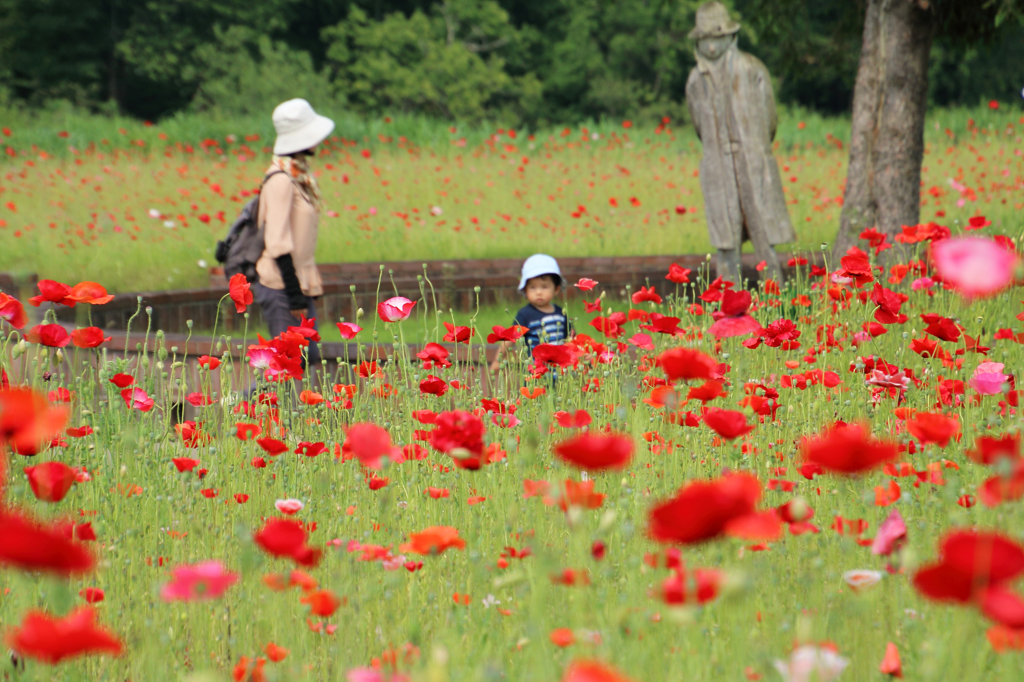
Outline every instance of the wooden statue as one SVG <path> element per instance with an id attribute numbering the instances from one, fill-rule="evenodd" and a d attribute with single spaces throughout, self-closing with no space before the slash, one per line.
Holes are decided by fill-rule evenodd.
<path id="1" fill-rule="evenodd" d="M 771 146 L 776 132 L 777 118 L 773 91 L 768 70 L 758 59 L 737 49 L 736 35 L 740 28 L 720 2 L 707 2 L 697 10 L 695 27 L 688 37 L 697 41 L 696 57 L 697 65 L 691 72 L 686 87 L 686 98 L 693 125 L 703 146 L 700 177 L 711 244 L 718 250 L 716 265 L 717 274 L 736 283 L 740 282 L 740 254 L 743 241 L 753 241 L 756 259 L 767 263 L 763 275 L 778 278 L 780 274 L 775 245 L 795 241 L 795 236 L 788 214 L 779 171 Z"/>

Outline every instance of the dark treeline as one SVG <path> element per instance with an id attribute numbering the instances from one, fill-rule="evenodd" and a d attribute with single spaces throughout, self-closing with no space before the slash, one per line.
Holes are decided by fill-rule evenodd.
<path id="1" fill-rule="evenodd" d="M 108 111 L 154 120 L 185 110 L 231 115 L 267 112 L 269 103 L 301 94 L 325 109 L 344 107 L 360 113 L 412 112 L 465 121 L 486 119 L 537 125 L 604 117 L 650 119 L 665 116 L 682 119 L 685 80 L 694 60 L 688 34 L 699 0 L 229 0 L 0 0 L 0 106 L 44 107 L 60 100 L 99 112 Z M 773 73 L 780 101 L 829 113 L 849 112 L 859 55 L 866 0 L 734 0 L 728 3 L 743 24 L 741 47 L 760 57 Z M 1024 79 L 1024 28 L 1013 22 L 982 43 L 957 40 L 955 27 L 938 37 L 932 50 L 929 100 L 936 105 L 1019 101 Z"/>

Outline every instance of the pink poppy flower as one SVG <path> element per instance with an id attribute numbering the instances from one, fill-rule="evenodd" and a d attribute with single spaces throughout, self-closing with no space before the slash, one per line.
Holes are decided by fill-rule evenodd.
<path id="1" fill-rule="evenodd" d="M 403 321 L 409 318 L 413 309 L 415 302 L 403 297 L 393 297 L 383 302 L 378 305 L 378 314 L 381 320 L 385 322 L 394 322 Z"/>
<path id="2" fill-rule="evenodd" d="M 946 282 L 953 284 L 965 298 L 974 298 L 992 295 L 1011 285 L 1014 279 L 1014 271 L 1019 262 L 1018 256 L 995 241 L 981 237 L 957 237 L 934 242 L 931 247 L 931 254 L 937 274 Z"/>
<path id="3" fill-rule="evenodd" d="M 883 574 L 878 571 L 863 569 L 857 569 L 843 572 L 843 580 L 853 591 L 859 593 L 867 590 L 875 586 L 881 581 Z"/>
<path id="4" fill-rule="evenodd" d="M 910 378 L 903 373 L 899 372 L 889 375 L 885 374 L 882 370 L 876 369 L 867 374 L 866 383 L 877 387 L 906 389 L 910 383 Z"/>
<path id="5" fill-rule="evenodd" d="M 248 351 L 249 359 L 249 363 L 251 367 L 261 369 L 269 369 L 273 360 L 277 353 L 276 349 L 265 346 L 254 346 L 249 347 Z"/>
<path id="6" fill-rule="evenodd" d="M 278 499 L 275 503 L 275 508 L 284 515 L 292 515 L 300 511 L 304 508 L 304 503 L 296 499 L 289 498 L 287 499 Z"/>
<path id="7" fill-rule="evenodd" d="M 146 391 L 140 388 L 127 388 L 121 391 L 121 395 L 126 405 L 130 409 L 136 409 L 142 412 L 148 412 L 153 408 L 154 404 L 153 399 L 149 397 Z"/>
<path id="8" fill-rule="evenodd" d="M 161 588 L 161 597 L 165 602 L 180 601 L 206 601 L 216 599 L 222 596 L 227 589 L 238 581 L 239 574 L 227 571 L 221 562 L 213 560 L 199 563 L 194 565 L 181 565 L 171 570 L 172 580 Z"/>
<path id="9" fill-rule="evenodd" d="M 653 350 L 655 349 L 652 337 L 649 335 L 641 332 L 634 335 L 628 339 L 628 342 L 638 348 L 645 350 Z"/>
<path id="10" fill-rule="evenodd" d="M 755 332 L 761 329 L 761 325 L 751 316 L 747 312 L 751 304 L 751 295 L 747 290 L 736 292 L 726 289 L 722 294 L 720 310 L 713 313 L 712 317 L 716 320 L 709 329 L 710 333 L 719 338 L 739 336 Z"/>
<path id="11" fill-rule="evenodd" d="M 912 282 L 911 287 L 913 291 L 927 290 L 931 288 L 934 284 L 934 280 L 929 277 L 924 277 L 916 279 Z"/>
<path id="12" fill-rule="evenodd" d="M 829 648 L 804 645 L 794 650 L 787 661 L 776 660 L 773 664 L 785 682 L 808 682 L 813 679 L 819 682 L 830 682 L 837 679 L 851 662 Z"/>
<path id="13" fill-rule="evenodd" d="M 968 384 L 981 395 L 993 395 L 1002 394 L 1004 385 L 1011 378 L 1002 372 L 1004 367 L 1003 363 L 987 362 L 982 362 L 976 369 Z"/>
<path id="14" fill-rule="evenodd" d="M 872 555 L 887 556 L 897 550 L 906 538 L 907 528 L 901 514 L 897 509 L 893 509 L 889 516 L 881 525 L 871 547 Z"/>

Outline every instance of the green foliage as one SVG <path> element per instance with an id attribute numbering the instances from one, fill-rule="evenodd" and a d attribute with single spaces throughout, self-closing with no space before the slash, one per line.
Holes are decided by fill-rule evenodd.
<path id="1" fill-rule="evenodd" d="M 398 13 L 389 14 L 381 21 L 372 21 L 361 9 L 353 7 L 346 20 L 324 31 L 324 40 L 328 42 L 327 61 L 333 70 L 337 86 L 358 110 L 377 113 L 385 111 L 420 111 L 436 116 L 473 122 L 495 113 L 515 116 L 524 112 L 538 99 L 540 88 L 537 78 L 531 74 L 515 77 L 505 72 L 501 51 L 515 48 L 520 41 L 505 12 L 492 0 L 450 0 L 433 8 L 429 16 L 418 10 L 409 16 Z"/>
<path id="2" fill-rule="evenodd" d="M 417 113 L 449 120 L 542 126 L 606 118 L 651 123 L 667 115 L 677 122 L 685 119 L 684 85 L 694 61 L 688 33 L 701 0 L 327 0 L 75 0 L 0 0 L 0 90 L 8 98 L 36 108 L 59 99 L 96 111 L 108 110 L 153 121 L 190 108 L 234 114 L 270 110 L 275 100 L 301 95 L 319 102 L 345 102 L 356 114 Z M 726 0 L 743 25 L 740 46 L 762 59 L 776 79 L 779 102 L 835 114 L 849 110 L 867 0 Z M 936 32 L 931 95 L 934 104 L 968 104 L 991 99 L 1015 101 L 1024 76 L 1022 15 L 1024 0 L 932 0 Z"/>
<path id="3" fill-rule="evenodd" d="M 249 115 L 264 116 L 278 103 L 302 93 L 321 107 L 330 103 L 333 87 L 326 73 L 315 72 L 309 54 L 243 27 L 233 27 L 225 31 L 217 30 L 216 43 L 198 47 L 194 58 L 204 74 L 204 79 L 199 86 L 191 104 L 194 111 L 212 113 L 219 116 Z"/>

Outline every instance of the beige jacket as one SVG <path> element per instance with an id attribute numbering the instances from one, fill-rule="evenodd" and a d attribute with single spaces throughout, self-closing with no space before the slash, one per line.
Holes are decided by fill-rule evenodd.
<path id="1" fill-rule="evenodd" d="M 270 289 L 283 290 L 285 285 L 275 259 L 290 252 L 302 292 L 308 296 L 320 296 L 323 292 L 322 281 L 315 262 L 319 215 L 313 206 L 285 173 L 277 173 L 264 183 L 260 197 L 259 217 L 264 229 L 265 249 L 256 266 L 260 284 Z"/>

